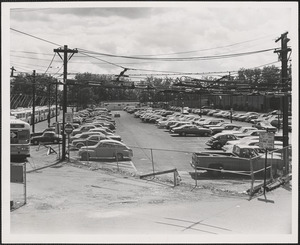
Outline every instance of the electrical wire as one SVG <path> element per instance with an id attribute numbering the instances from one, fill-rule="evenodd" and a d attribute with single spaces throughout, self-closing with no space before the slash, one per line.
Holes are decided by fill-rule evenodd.
<path id="1" fill-rule="evenodd" d="M 235 46 L 241 44 L 247 43 L 258 40 L 264 39 L 270 36 L 274 36 L 275 35 L 271 34 L 263 37 L 249 40 L 236 43 L 228 45 L 221 46 L 217 47 L 210 48 L 198 50 L 188 51 L 178 52 L 162 54 L 148 55 L 131 55 L 134 56 L 141 56 L 146 57 L 157 56 L 172 55 L 183 54 L 199 52 L 212 50 L 217 49 L 230 47 Z"/>
<path id="2" fill-rule="evenodd" d="M 266 52 L 273 51 L 276 49 L 274 48 L 270 48 L 268 49 L 261 50 L 246 52 L 240 53 L 226 54 L 207 56 L 197 56 L 191 57 L 171 58 L 157 58 L 147 57 L 127 56 L 110 54 L 95 52 L 82 49 L 77 49 L 81 52 L 79 53 L 83 53 L 87 54 L 87 53 L 96 55 L 96 54 L 110 57 L 119 58 L 133 59 L 144 60 L 152 60 L 171 61 L 177 61 L 196 60 L 204 60 L 217 59 L 230 58 L 255 54 Z"/>
<path id="3" fill-rule="evenodd" d="M 115 63 L 109 62 L 94 56 L 89 55 L 82 52 L 79 52 L 89 57 L 102 61 L 108 64 L 110 64 L 114 66 L 120 67 L 120 68 L 124 69 L 126 68 L 120 65 L 118 65 Z"/>
<path id="4" fill-rule="evenodd" d="M 17 30 L 13 28 L 10 28 L 10 30 L 26 35 L 39 40 L 52 44 L 56 46 L 62 47 L 62 45 L 49 41 L 45 39 L 40 38 L 24 32 Z"/>
<path id="5" fill-rule="evenodd" d="M 52 64 L 54 59 L 56 55 L 56 53 L 54 53 L 53 57 L 48 67 L 44 73 L 44 75 L 45 75 L 51 66 L 51 64 Z"/>
<path id="6" fill-rule="evenodd" d="M 21 56 L 15 55 L 9 55 L 12 57 L 20 58 L 29 59 L 38 60 L 49 61 L 49 59 L 45 59 L 30 57 Z"/>
<path id="7" fill-rule="evenodd" d="M 122 66 L 112 62 L 107 61 L 91 55 L 90 54 L 106 56 L 111 57 L 120 58 L 137 59 L 139 60 L 144 59 L 149 60 L 172 61 L 183 61 L 204 60 L 217 59 L 230 58 L 242 56 L 247 55 L 256 54 L 270 51 L 275 49 L 273 48 L 267 49 L 255 51 L 239 53 L 229 54 L 225 54 L 209 56 L 186 57 L 178 58 L 152 58 L 140 56 L 129 56 L 117 55 L 102 53 L 94 52 L 83 49 L 79 49 L 82 54 L 88 57 L 99 60 L 108 64 L 116 66 L 122 68 L 122 69 L 133 70 L 147 71 L 162 72 L 166 73 L 171 71 L 158 71 L 145 69 L 129 68 Z M 175 72 L 171 72 L 174 74 L 150 74 L 153 75 L 195 75 L 212 74 L 211 72 L 203 73 L 191 73 Z M 13 28 L 9 28 L 12 30 L 31 37 L 59 46 L 63 46 L 49 41 L 17 30 Z M 47 69 L 45 73 L 47 72 L 51 65 L 55 56 L 55 54 L 50 64 Z M 136 76 L 140 75 L 145 76 L 145 74 L 130 74 Z M 236 43 L 231 45 L 227 45 L 227 47 L 236 45 L 240 43 Z M 195 52 L 193 51 L 189 51 L 185 52 L 178 52 L 180 53 L 184 53 Z M 247 40 L 249 41 L 241 42 L 242 43 L 249 42 L 253 40 Z M 36 58 L 23 57 L 30 59 L 34 59 Z M 223 72 L 217 72 L 220 73 L 225 73 Z M 220 48 L 219 46 L 215 48 Z M 231 72 L 236 72 L 235 70 Z M 56 71 L 55 75 L 58 73 Z"/>
<path id="8" fill-rule="evenodd" d="M 10 50 L 10 52 L 20 53 L 33 54 L 42 55 L 51 56 L 54 54 L 41 53 L 26 51 L 20 51 L 14 50 Z"/>

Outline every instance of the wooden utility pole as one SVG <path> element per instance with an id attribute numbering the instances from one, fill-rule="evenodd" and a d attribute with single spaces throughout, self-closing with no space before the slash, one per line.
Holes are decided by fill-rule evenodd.
<path id="1" fill-rule="evenodd" d="M 48 128 L 50 127 L 51 111 L 51 98 L 50 100 L 51 96 L 51 83 L 49 83 L 48 86 L 48 114 L 47 116 Z"/>
<path id="2" fill-rule="evenodd" d="M 66 158 L 66 143 L 65 124 L 65 114 L 67 111 L 67 64 L 68 62 L 74 54 L 74 53 L 78 53 L 78 50 L 76 49 L 71 50 L 70 48 L 69 50 L 67 44 L 66 46 L 65 44 L 63 49 L 59 48 L 60 49 L 54 49 L 54 52 L 58 53 L 58 54 L 63 61 L 64 63 L 64 72 L 63 81 L 64 79 L 63 86 L 63 113 L 62 132 L 63 132 L 62 137 L 63 135 L 62 144 L 62 159 L 60 160 L 65 160 Z M 60 53 L 64 53 L 64 57 L 62 58 L 60 54 Z M 68 58 L 68 53 L 71 53 L 71 55 L 69 59 Z"/>
<path id="3" fill-rule="evenodd" d="M 281 74 L 282 90 L 283 94 L 282 99 L 282 103 L 283 123 L 283 147 L 287 147 L 288 145 L 289 140 L 288 135 L 288 117 L 289 105 L 288 84 L 288 60 L 287 56 L 289 51 L 291 51 L 291 50 L 287 45 L 290 39 L 288 38 L 287 37 L 288 32 L 282 33 L 281 36 L 274 42 L 278 42 L 280 39 L 281 41 L 281 48 L 280 50 L 276 50 L 273 52 L 278 53 L 281 60 Z M 286 174 L 290 173 L 289 172 L 289 165 L 290 164 L 286 163 Z M 284 156 L 284 160 L 288 158 Z"/>
<path id="4" fill-rule="evenodd" d="M 55 122 L 57 123 L 58 115 L 58 110 L 57 106 L 59 105 L 57 105 L 58 99 L 58 82 L 57 79 L 55 84 L 56 86 L 55 101 L 56 106 L 55 115 L 56 115 L 55 118 L 56 118 Z"/>
<path id="5" fill-rule="evenodd" d="M 36 90 L 35 92 L 36 88 L 35 86 L 36 80 L 36 72 L 37 71 L 33 70 L 33 75 L 32 90 L 33 94 L 32 95 L 33 99 L 32 108 L 32 115 L 31 119 L 32 125 L 32 133 L 35 133 L 35 96 Z"/>

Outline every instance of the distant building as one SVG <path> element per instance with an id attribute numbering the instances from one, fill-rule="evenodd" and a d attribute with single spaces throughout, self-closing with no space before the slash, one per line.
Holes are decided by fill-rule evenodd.
<path id="1" fill-rule="evenodd" d="M 98 106 L 106 108 L 111 111 L 122 110 L 127 106 L 131 106 L 140 107 L 140 102 L 138 101 L 104 101 Z"/>

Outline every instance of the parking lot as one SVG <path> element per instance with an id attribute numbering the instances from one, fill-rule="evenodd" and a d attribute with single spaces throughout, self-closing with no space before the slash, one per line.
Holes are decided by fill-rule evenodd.
<path id="1" fill-rule="evenodd" d="M 166 128 L 159 128 L 153 123 L 145 123 L 139 118 L 137 118 L 125 111 L 113 111 L 111 115 L 120 114 L 120 117 L 113 117 L 116 123 L 116 129 L 115 134 L 120 135 L 124 143 L 133 150 L 133 158 L 129 160 L 115 161 L 117 160 L 98 160 L 80 161 L 77 150 L 70 151 L 70 158 L 88 167 L 93 170 L 98 169 L 112 168 L 118 171 L 126 171 L 138 176 L 176 169 L 179 174 L 180 184 L 187 184 L 191 186 L 213 189 L 235 193 L 245 193 L 251 186 L 251 178 L 247 176 L 243 176 L 230 173 L 223 173 L 218 177 L 214 177 L 210 175 L 205 171 L 194 170 L 190 164 L 193 152 L 206 151 L 214 151 L 205 144 L 211 136 L 182 136 L 171 134 Z M 54 157 L 59 158 L 61 152 L 61 148 L 58 144 L 49 145 L 31 146 L 31 156 L 27 161 L 35 168 L 47 166 L 47 160 Z M 173 172 L 168 174 L 156 175 L 146 179 L 174 182 Z M 233 121 L 233 123 L 243 126 L 251 126 L 251 123 Z M 255 180 L 255 185 L 260 185 L 264 179 L 260 178 Z M 41 124 L 36 126 L 38 131 L 44 129 L 46 126 Z M 52 155 L 49 155 L 49 146 L 51 146 Z M 204 114 L 203 118 L 214 118 Z M 225 122 L 230 122 L 230 119 L 224 119 Z"/>
<path id="2" fill-rule="evenodd" d="M 89 165 L 93 168 L 99 168 L 103 166 L 109 166 L 115 168 L 120 168 L 124 170 L 134 172 L 138 175 L 142 175 L 151 173 L 176 169 L 178 170 L 182 184 L 187 184 L 193 186 L 201 186 L 206 188 L 223 190 L 238 193 L 242 193 L 249 189 L 251 184 L 251 178 L 232 174 L 223 174 L 218 178 L 210 176 L 206 171 L 195 171 L 190 164 L 193 152 L 212 150 L 208 148 L 205 142 L 211 137 L 199 136 L 181 136 L 172 134 L 166 129 L 158 128 L 155 124 L 142 122 L 139 118 L 135 118 L 133 114 L 130 114 L 124 111 L 118 111 L 111 114 L 119 113 L 121 117 L 115 117 L 116 125 L 116 134 L 121 136 L 124 143 L 133 150 L 133 156 L 132 161 L 123 161 L 119 162 L 113 161 L 89 161 Z M 157 175 L 156 178 L 160 180 L 166 180 L 173 181 L 173 174 L 166 174 L 164 175 Z M 250 126 L 251 124 L 243 122 L 235 122 L 243 126 Z M 77 159 L 77 151 L 73 151 L 71 156 Z M 256 180 L 257 185 L 261 183 L 263 179 Z M 205 118 L 213 118 L 208 116 L 202 116 Z M 224 120 L 230 122 L 230 120 L 226 119 Z"/>

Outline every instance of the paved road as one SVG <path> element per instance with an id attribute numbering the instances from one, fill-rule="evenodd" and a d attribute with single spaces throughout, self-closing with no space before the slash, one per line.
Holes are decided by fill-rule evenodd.
<path id="1" fill-rule="evenodd" d="M 207 150 L 211 150 L 204 144 L 210 137 L 196 136 L 190 136 L 184 137 L 170 134 L 166 129 L 159 129 L 153 124 L 143 122 L 138 118 L 134 118 L 133 114 L 129 114 L 123 111 L 124 112 L 120 112 L 121 116 L 120 118 L 116 119 L 117 128 L 116 133 L 122 136 L 124 142 L 133 149 L 134 153 L 133 161 L 138 171 L 143 172 L 148 172 L 153 170 L 152 159 L 153 159 L 155 171 L 172 169 L 176 168 L 180 171 L 193 171 L 192 167 L 190 166 L 191 156 L 193 152 Z M 251 124 L 240 122 L 238 123 L 244 126 L 248 126 Z M 230 121 L 225 119 L 226 121 Z"/>

